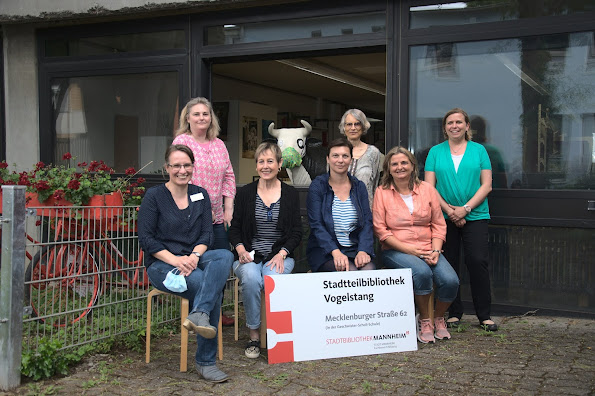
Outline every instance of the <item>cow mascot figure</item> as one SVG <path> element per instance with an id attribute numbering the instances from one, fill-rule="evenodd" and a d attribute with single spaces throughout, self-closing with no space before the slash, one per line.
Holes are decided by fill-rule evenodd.
<path id="1" fill-rule="evenodd" d="M 304 120 L 301 120 L 302 128 L 288 128 L 274 129 L 274 123 L 269 124 L 268 131 L 270 135 L 276 138 L 282 152 L 282 167 L 286 168 L 289 177 L 293 185 L 309 185 L 314 178 L 319 175 L 326 172 L 326 153 L 320 141 L 316 139 L 307 138 L 312 129 L 311 125 Z"/>

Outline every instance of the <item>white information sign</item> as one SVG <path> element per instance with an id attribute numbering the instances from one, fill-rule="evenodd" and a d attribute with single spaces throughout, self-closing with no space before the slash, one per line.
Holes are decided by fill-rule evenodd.
<path id="1" fill-rule="evenodd" d="M 411 269 L 406 269 L 316 273 L 265 276 L 265 297 L 267 325 L 268 362 L 274 363 L 387 353 L 417 350 L 416 328 Z"/>

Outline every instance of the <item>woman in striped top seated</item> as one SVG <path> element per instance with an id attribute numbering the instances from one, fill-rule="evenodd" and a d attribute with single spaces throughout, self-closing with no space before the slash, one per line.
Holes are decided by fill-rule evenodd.
<path id="1" fill-rule="evenodd" d="M 365 184 L 349 174 L 348 170 L 352 159 L 352 145 L 343 137 L 330 142 L 327 157 L 327 162 L 329 166 L 329 173 L 318 176 L 310 185 L 307 201 L 307 208 L 311 232 L 309 238 L 307 252 L 309 264 L 313 271 L 323 272 L 357 270 L 375 270 L 374 258 L 372 217 Z"/>
<path id="2" fill-rule="evenodd" d="M 280 181 L 277 177 L 281 166 L 282 154 L 278 145 L 273 142 L 264 142 L 255 150 L 256 169 L 260 178 L 238 190 L 235 202 L 235 208 L 229 232 L 229 240 L 235 248 L 236 260 L 233 265 L 234 272 L 241 281 L 243 298 L 246 316 L 246 324 L 249 329 L 250 340 L 245 350 L 247 358 L 256 358 L 260 355 L 259 338 L 261 299 L 261 291 L 264 285 L 263 281 L 264 275 L 290 274 L 294 266 L 293 252 L 301 242 L 302 228 L 299 207 L 299 197 L 296 189 Z"/>

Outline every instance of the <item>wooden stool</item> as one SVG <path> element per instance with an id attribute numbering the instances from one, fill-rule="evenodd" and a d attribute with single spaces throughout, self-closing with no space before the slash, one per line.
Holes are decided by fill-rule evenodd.
<path id="1" fill-rule="evenodd" d="M 260 338 L 260 344 L 261 349 L 265 349 L 266 347 L 267 326 L 266 321 L 266 307 L 264 295 L 264 289 L 261 292 L 261 315 Z M 238 311 L 239 299 L 239 278 L 236 277 L 234 284 L 234 316 L 235 314 L 234 329 L 235 332 L 234 337 L 235 341 L 238 341 L 239 337 L 239 327 L 238 323 L 239 317 Z"/>
<path id="2" fill-rule="evenodd" d="M 147 296 L 147 313 L 146 336 L 146 363 L 150 362 L 151 323 L 152 311 L 152 300 L 153 296 L 162 295 L 167 295 L 168 293 L 153 288 Z M 180 372 L 187 372 L 188 331 L 182 324 L 181 329 L 181 341 L 180 364 Z M 221 313 L 220 315 L 217 338 L 218 336 L 218 359 L 222 361 L 223 355 L 222 332 Z M 175 296 L 181 298 L 181 325 L 189 314 L 189 301 L 183 297 Z"/>

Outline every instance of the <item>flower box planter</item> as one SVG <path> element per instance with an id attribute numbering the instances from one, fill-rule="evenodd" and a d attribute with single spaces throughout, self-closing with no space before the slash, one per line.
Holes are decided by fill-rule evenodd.
<path id="1" fill-rule="evenodd" d="M 117 192 L 101 195 L 95 195 L 90 199 L 88 204 L 78 209 L 70 209 L 73 205 L 72 203 L 63 199 L 56 201 L 51 195 L 45 202 L 40 202 L 37 193 L 26 192 L 26 208 L 35 208 L 37 216 L 60 217 L 72 217 L 76 216 L 79 209 L 82 213 L 82 219 L 93 219 L 98 220 L 117 217 L 122 215 L 123 199 L 121 193 Z M 0 202 L 2 201 L 2 193 L 0 190 Z M 0 203 L 0 214 L 2 213 L 2 206 Z"/>

